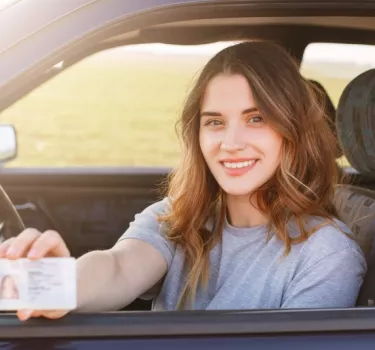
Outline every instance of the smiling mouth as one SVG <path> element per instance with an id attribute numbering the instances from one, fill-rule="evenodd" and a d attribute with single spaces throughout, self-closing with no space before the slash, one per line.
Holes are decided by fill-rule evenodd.
<path id="1" fill-rule="evenodd" d="M 258 159 L 254 159 L 254 160 L 243 161 L 239 162 L 225 162 L 227 161 L 221 162 L 224 167 L 230 169 L 241 169 L 249 167 L 253 165 L 257 162 Z"/>

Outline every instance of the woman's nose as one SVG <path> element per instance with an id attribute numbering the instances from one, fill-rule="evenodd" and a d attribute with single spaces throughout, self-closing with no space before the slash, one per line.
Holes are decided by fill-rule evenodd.
<path id="1" fill-rule="evenodd" d="M 221 147 L 220 145 L 221 150 L 229 152 L 233 152 L 237 151 L 242 150 L 246 147 L 246 143 L 243 136 L 241 132 L 241 130 L 237 130 L 240 128 L 233 127 L 232 128 L 228 128 L 223 135 L 223 139 L 221 141 Z"/>
<path id="2" fill-rule="evenodd" d="M 223 142 L 222 142 L 220 147 L 222 151 L 230 152 L 234 152 L 239 151 L 245 149 L 245 145 L 243 144 L 238 144 L 240 143 L 234 144 L 227 144 Z"/>
<path id="3" fill-rule="evenodd" d="M 242 141 L 241 142 L 241 137 L 226 137 L 221 141 L 220 148 L 222 151 L 233 152 L 240 151 L 246 148 L 246 143 Z"/>

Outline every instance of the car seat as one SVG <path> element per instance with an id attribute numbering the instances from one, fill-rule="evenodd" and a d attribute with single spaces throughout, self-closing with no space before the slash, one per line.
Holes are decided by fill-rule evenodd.
<path id="1" fill-rule="evenodd" d="M 362 175 L 371 177 L 375 180 L 375 83 L 375 68 L 361 74 L 351 81 L 344 90 L 340 98 L 336 115 L 336 128 L 339 145 L 350 164 Z M 364 252 L 368 265 L 368 270 L 357 301 L 357 306 L 369 306 L 374 304 L 375 298 L 375 247 L 374 243 L 375 229 L 375 191 L 352 185 L 343 184 L 336 187 L 335 204 L 340 218 L 352 231 L 356 240 Z"/>

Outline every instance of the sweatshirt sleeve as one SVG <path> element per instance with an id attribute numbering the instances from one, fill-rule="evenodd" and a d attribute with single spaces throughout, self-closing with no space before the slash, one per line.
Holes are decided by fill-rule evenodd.
<path id="1" fill-rule="evenodd" d="M 169 200 L 166 198 L 161 201 L 155 203 L 149 206 L 140 213 L 135 215 L 135 219 L 130 224 L 128 228 L 119 239 L 119 241 L 126 239 L 138 239 L 150 244 L 160 252 L 165 259 L 169 269 L 174 255 L 175 249 L 174 245 L 165 237 L 165 230 L 162 224 L 158 220 L 158 216 L 166 213 L 169 209 Z"/>

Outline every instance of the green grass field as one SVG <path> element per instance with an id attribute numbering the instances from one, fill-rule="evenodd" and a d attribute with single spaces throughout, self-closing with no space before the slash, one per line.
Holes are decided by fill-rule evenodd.
<path id="1" fill-rule="evenodd" d="M 73 67 L 46 83 L 6 110 L 0 116 L 0 121 L 14 124 L 18 130 L 19 142 L 19 157 L 7 165 L 24 167 L 33 166 L 61 167 L 68 166 L 172 166 L 176 164 L 180 150 L 174 127 L 188 90 L 207 57 L 196 57 L 184 58 L 169 56 L 136 55 L 135 54 L 112 57 L 106 54 L 90 58 Z M 330 77 L 322 75 L 323 70 L 316 67 L 306 67 L 303 71 L 306 76 L 311 77 L 322 82 L 329 92 L 335 104 L 348 81 L 348 77 Z"/>

